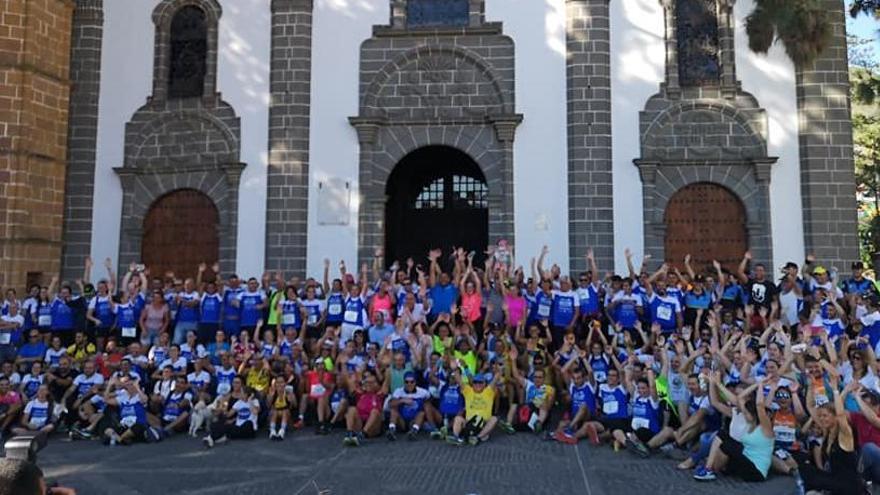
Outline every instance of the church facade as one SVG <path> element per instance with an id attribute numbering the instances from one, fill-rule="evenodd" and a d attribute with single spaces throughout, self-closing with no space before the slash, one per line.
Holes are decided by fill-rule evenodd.
<path id="1" fill-rule="evenodd" d="M 382 246 L 387 260 L 423 257 L 429 248 L 462 246 L 478 252 L 502 239 L 514 245 L 519 264 L 525 264 L 546 245 L 564 271 L 584 269 L 586 249 L 593 248 L 602 270 L 625 270 L 624 249 L 677 263 L 689 253 L 701 264 L 717 258 L 731 265 L 749 248 L 755 259 L 777 267 L 810 253 L 839 268 L 857 259 L 856 216 L 843 4 L 827 0 L 833 31 L 829 48 L 811 66 L 795 68 L 778 45 L 762 56 L 749 51 L 744 25 L 753 2 L 746 0 L 77 0 L 71 8 L 67 156 L 59 238 L 53 241 L 64 278 L 78 278 L 85 257 L 111 258 L 121 267 L 140 260 L 159 270 L 193 273 L 199 261 L 219 261 L 223 271 L 255 276 L 267 269 L 320 276 L 324 260 L 366 261 Z M 15 272 L 42 273 L 39 267 Z"/>

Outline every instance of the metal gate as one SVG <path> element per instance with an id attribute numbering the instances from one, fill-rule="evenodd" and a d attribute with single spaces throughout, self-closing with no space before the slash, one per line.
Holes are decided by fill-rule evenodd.
<path id="1" fill-rule="evenodd" d="M 488 189 L 483 175 L 477 164 L 467 155 L 453 148 L 438 146 L 430 146 L 412 152 L 399 162 L 389 178 L 386 188 L 387 196 L 386 215 L 386 262 L 390 265 L 395 259 L 404 262 L 407 257 L 412 257 L 417 263 L 426 265 L 428 251 L 434 248 L 442 249 L 441 267 L 451 269 L 450 255 L 453 247 L 463 247 L 466 251 L 476 251 L 475 263 L 481 264 L 485 258 L 484 252 L 488 244 Z"/>

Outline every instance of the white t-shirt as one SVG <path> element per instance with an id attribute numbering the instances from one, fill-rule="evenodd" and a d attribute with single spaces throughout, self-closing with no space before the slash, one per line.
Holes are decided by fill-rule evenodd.
<path id="1" fill-rule="evenodd" d="M 81 397 L 90 391 L 92 387 L 100 385 L 104 383 L 104 377 L 99 373 L 94 373 L 89 377 L 83 373 L 75 377 L 73 381 L 73 385 L 76 386 L 77 393 L 77 397 Z"/>
<path id="2" fill-rule="evenodd" d="M 236 412 L 236 416 L 235 425 L 239 427 L 250 421 L 253 425 L 254 429 L 257 429 L 257 415 L 252 412 L 251 407 L 259 407 L 259 403 L 257 399 L 253 399 L 250 401 L 246 401 L 239 399 L 234 403 L 232 407 Z"/>
<path id="3" fill-rule="evenodd" d="M 28 417 L 30 427 L 36 429 L 41 428 L 49 422 L 51 413 L 49 409 L 49 403 L 45 401 L 41 401 L 37 399 L 33 399 L 27 403 L 24 410 L 24 414 Z"/>
<path id="4" fill-rule="evenodd" d="M 167 399 L 175 385 L 175 379 L 171 379 L 169 380 L 163 380 L 157 381 L 154 385 L 153 394 L 161 396 L 163 399 Z"/>
<path id="5" fill-rule="evenodd" d="M 198 390 L 204 389 L 211 381 L 211 375 L 207 371 L 203 370 L 197 373 L 193 372 L 188 374 L 187 377 L 188 383 L 193 387 Z"/>

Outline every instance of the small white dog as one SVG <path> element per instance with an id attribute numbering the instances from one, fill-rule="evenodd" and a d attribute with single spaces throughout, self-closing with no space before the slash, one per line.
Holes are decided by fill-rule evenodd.
<path id="1" fill-rule="evenodd" d="M 199 401 L 193 408 L 190 419 L 189 434 L 192 437 L 196 437 L 199 430 L 204 426 L 207 432 L 207 427 L 206 422 L 210 420 L 211 412 L 203 401 Z"/>

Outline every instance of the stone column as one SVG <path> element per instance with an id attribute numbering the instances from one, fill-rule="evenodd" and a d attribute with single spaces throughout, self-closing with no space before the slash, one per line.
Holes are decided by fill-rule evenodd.
<path id="1" fill-rule="evenodd" d="M 98 120 L 101 67 L 101 56 L 104 16 L 103 11 L 103 0 L 77 0 L 73 18 L 73 26 L 70 55 L 71 61 L 70 77 L 72 83 L 69 114 L 67 167 L 65 189 L 62 258 L 62 279 L 71 280 L 81 276 L 85 258 L 91 254 L 92 223 Z"/>
<path id="2" fill-rule="evenodd" d="M 614 249 L 613 226 L 611 108 L 610 63 L 609 0 L 567 0 L 567 97 L 568 119 L 568 196 L 570 265 L 573 273 L 586 269 L 585 251 L 593 247 L 599 267 L 610 269 L 613 265 Z"/>
<path id="3" fill-rule="evenodd" d="M 289 275 L 303 276 L 305 272 L 307 238 L 308 176 L 311 63 L 312 0 L 272 0 L 272 21 L 270 85 L 271 98 L 269 113 L 269 161 L 267 183 L 266 254 L 266 268 L 270 270 L 283 270 Z"/>
<path id="4" fill-rule="evenodd" d="M 850 263 L 858 259 L 857 221 L 847 54 L 844 7 L 838 0 L 823 0 L 827 7 L 833 33 L 829 44 L 816 61 L 797 70 L 797 99 L 799 118 L 799 144 L 805 245 L 807 253 L 814 253 L 822 265 L 833 265 L 846 272 Z"/>
<path id="5" fill-rule="evenodd" d="M 0 286 L 23 290 L 28 283 L 48 283 L 51 276 L 59 271 L 60 266 L 68 129 L 70 42 L 74 3 L 62 0 L 5 1 L 0 19 L 0 79 L 0 156 Z"/>

